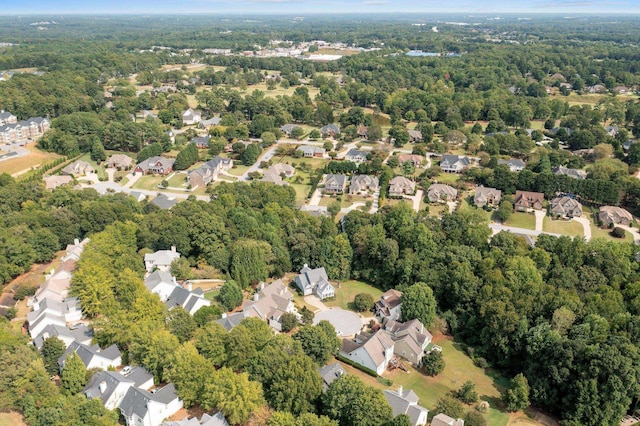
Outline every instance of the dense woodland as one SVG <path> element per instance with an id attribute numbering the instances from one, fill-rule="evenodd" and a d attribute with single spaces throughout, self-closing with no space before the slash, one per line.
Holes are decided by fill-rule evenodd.
<path id="1" fill-rule="evenodd" d="M 330 325 L 305 326 L 291 336 L 274 336 L 265 324 L 249 320 L 229 333 L 212 322 L 220 313 L 217 307 L 191 316 L 180 310 L 167 310 L 143 285 L 143 252 L 176 246 L 192 267 L 213 268 L 247 292 L 258 281 L 299 270 L 305 263 L 326 268 L 331 280 L 359 279 L 384 289 L 406 290 L 425 282 L 433 291 L 439 315 L 455 338 L 473 348 L 473 353 L 511 378 L 522 373 L 529 382 L 531 403 L 561 418 L 564 426 L 617 424 L 624 413 L 634 408 L 640 395 L 640 272 L 633 244 L 541 236 L 534 249 L 513 235 L 501 233 L 489 242 L 490 231 L 480 212 L 463 208 L 439 220 L 400 204 L 371 215 L 354 210 L 337 226 L 332 219 L 313 217 L 295 208 L 295 190 L 261 183 L 224 184 L 211 190 L 212 202 L 188 200 L 165 212 L 121 194 L 100 196 L 95 191 L 60 188 L 46 193 L 40 184 L 0 175 L 0 281 L 5 283 L 37 263 L 45 263 L 75 238 L 92 237 L 74 277 L 73 292 L 81 298 L 84 312 L 95 321 L 97 342 L 104 346 L 115 342 L 132 363 L 143 365 L 160 381 L 172 381 L 186 404 L 222 410 L 233 424 L 267 416 L 265 406 L 274 412 L 271 425 L 404 424 L 393 418 L 380 393 L 351 378 L 339 381 L 323 396 L 315 366 L 328 361 L 338 346 Z M 591 204 L 619 204 L 640 213 L 640 180 L 629 175 L 640 163 L 638 143 L 625 155 L 621 146 L 631 135 L 640 136 L 640 102 L 607 94 L 595 105 L 572 105 L 561 96 L 547 96 L 545 86 L 560 86 L 549 76 L 561 72 L 576 93 L 599 83 L 607 88 L 639 84 L 638 64 L 639 20 L 619 18 L 617 24 L 596 18 L 568 20 L 553 17 L 522 22 L 513 18 L 470 26 L 447 25 L 427 17 L 370 18 L 369 22 L 319 17 L 292 26 L 287 17 L 249 21 L 183 16 L 176 18 L 113 17 L 101 20 L 88 17 L 63 18 L 40 32 L 28 24 L 38 18 L 0 18 L 0 41 L 18 45 L 0 48 L 0 69 L 37 67 L 44 75 L 18 74 L 0 84 L 0 107 L 20 117 L 49 116 L 53 127 L 39 142 L 40 147 L 69 156 L 108 149 L 139 153 L 139 160 L 174 148 L 165 132 L 170 126 L 181 127 L 180 113 L 187 105 L 188 87 L 176 93 L 136 96 L 135 87 L 123 78 L 137 73 L 137 81 L 155 85 L 180 82 L 185 71 L 160 72 L 160 66 L 197 60 L 227 69 L 195 72 L 207 89 L 195 95 L 205 115 L 221 114 L 222 122 L 211 133 L 221 143 L 262 136 L 291 121 L 318 126 L 339 121 L 345 141 L 353 137 L 358 124 L 373 124 L 378 113 L 388 114 L 396 141 L 406 136 L 406 124 L 414 122 L 427 140 L 416 149 L 443 152 L 461 133 L 467 149 L 478 154 L 484 167 L 466 172 L 464 179 L 513 193 L 516 189 L 541 191 L 548 195 L 569 190 Z M 73 395 L 77 387 L 54 387 L 38 354 L 2 322 L 0 329 L 0 389 L 0 408 L 21 411 L 29 424 L 110 424 L 115 420 L 98 404 Z M 244 51 L 273 39 L 300 41 L 323 39 L 382 49 L 324 64 L 290 59 L 204 56 L 200 49 L 215 47 Z M 614 156 L 593 164 L 584 182 L 550 174 L 556 164 L 582 168 L 585 161 L 560 149 L 560 141 L 573 149 L 593 148 Z M 250 88 L 263 80 L 265 70 L 280 70 L 280 84 L 297 87 L 292 95 L 272 98 Z M 555 141 L 529 154 L 540 135 L 522 133 L 532 120 L 545 120 L 545 131 L 560 126 L 574 130 L 558 133 Z M 527 158 L 527 169 L 517 174 L 496 163 L 500 154 Z M 402 55 L 408 49 L 461 53 L 457 58 L 410 58 Z M 114 77 L 113 108 L 105 108 L 102 86 Z M 130 116 L 143 109 L 159 109 L 158 118 L 134 122 Z M 438 23 L 439 34 L 409 24 L 416 20 Z M 391 171 L 378 160 L 370 171 L 387 180 Z M 348 411 L 339 404 L 346 393 L 357 396 Z M 615 138 L 606 135 L 604 125 L 618 125 L 622 131 Z M 312 100 L 300 77 L 320 91 Z M 320 72 L 343 72 L 342 84 Z M 487 42 L 498 35 L 521 44 Z M 482 135 L 519 128 L 515 135 Z M 139 52 L 164 44 L 175 49 Z M 481 120 L 489 122 L 487 128 L 467 125 Z M 334 163 L 326 166 L 336 171 L 350 165 Z M 188 58 L 181 48 L 195 49 Z M 179 149 L 188 139 L 177 139 Z"/>

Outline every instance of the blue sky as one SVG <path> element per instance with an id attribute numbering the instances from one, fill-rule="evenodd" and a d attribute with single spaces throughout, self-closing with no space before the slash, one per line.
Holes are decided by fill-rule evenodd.
<path id="1" fill-rule="evenodd" d="M 454 12 L 465 13 L 507 13 L 511 12 L 558 13 L 640 13 L 640 0 L 451 0 L 270 0 L 70 0 L 0 0 L 0 14 L 42 14 L 99 13 L 209 13 L 223 14 L 232 13 L 257 14 L 262 13 L 287 14 L 320 13 L 388 13 L 395 12 L 436 13 Z"/>

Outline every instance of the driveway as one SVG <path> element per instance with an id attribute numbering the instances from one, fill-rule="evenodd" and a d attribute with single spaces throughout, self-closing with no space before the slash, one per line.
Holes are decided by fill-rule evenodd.
<path id="1" fill-rule="evenodd" d="M 583 216 L 579 217 L 574 217 L 573 220 L 579 223 L 583 226 L 585 240 L 588 241 L 592 238 L 592 234 L 591 230 L 590 221 L 587 217 Z"/>
<path id="2" fill-rule="evenodd" d="M 329 309 L 317 296 L 313 295 L 307 295 L 309 296 L 304 296 L 304 302 L 318 309 L 318 311 L 316 312 L 323 311 Z"/>
<path id="3" fill-rule="evenodd" d="M 322 194 L 320 189 L 316 189 L 312 195 L 311 199 L 309 201 L 308 205 L 311 206 L 318 206 L 321 199 L 322 198 Z"/>
<path id="4" fill-rule="evenodd" d="M 546 217 L 546 212 L 544 211 L 534 210 L 535 218 L 535 230 L 541 232 L 543 231 L 543 222 L 545 215 Z"/>
<path id="5" fill-rule="evenodd" d="M 544 232 L 536 230 L 506 226 L 495 223 L 490 223 L 489 226 L 492 231 L 493 236 L 501 231 L 506 231 L 523 235 L 538 236 L 541 234 L 545 234 L 558 237 L 562 236 L 562 234 L 552 233 L 548 232 Z"/>
<path id="6" fill-rule="evenodd" d="M 637 228 L 634 228 L 627 226 L 619 224 L 614 225 L 618 227 L 619 227 L 631 233 L 633 236 L 635 244 L 640 244 L 640 233 L 639 233 Z"/>
<path id="7" fill-rule="evenodd" d="M 250 174 L 257 171 L 260 167 L 260 163 L 264 161 L 264 162 L 268 162 L 275 154 L 278 146 L 278 144 L 274 144 L 270 149 L 260 156 L 254 164 L 250 166 L 248 170 L 237 179 L 240 181 L 246 181 L 250 180 L 249 175 Z"/>
<path id="8" fill-rule="evenodd" d="M 420 201 L 422 200 L 423 196 L 423 190 L 417 190 L 416 194 L 412 197 L 408 197 L 413 200 L 413 209 L 417 212 L 419 211 L 420 205 Z"/>
<path id="9" fill-rule="evenodd" d="M 114 182 L 114 175 L 116 171 L 116 169 L 114 168 L 106 168 L 105 170 L 108 176 L 108 181 L 110 182 Z"/>

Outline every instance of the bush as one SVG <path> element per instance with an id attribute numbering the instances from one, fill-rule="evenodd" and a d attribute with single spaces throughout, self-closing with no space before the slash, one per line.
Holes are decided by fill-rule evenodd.
<path id="1" fill-rule="evenodd" d="M 15 288 L 13 297 L 15 301 L 19 301 L 23 300 L 27 297 L 32 296 L 36 293 L 37 288 L 33 287 L 19 286 L 19 287 Z"/>
<path id="2" fill-rule="evenodd" d="M 349 359 L 343 356 L 338 354 L 337 356 L 336 354 L 336 359 L 349 365 L 352 366 L 357 369 L 364 372 L 369 375 L 377 378 L 378 376 L 377 372 L 373 370 L 356 363 Z"/>
<path id="3" fill-rule="evenodd" d="M 462 386 L 459 390 L 454 392 L 454 397 L 459 400 L 466 404 L 470 404 L 475 403 L 478 399 L 478 397 L 475 384 L 468 379 Z"/>
<path id="4" fill-rule="evenodd" d="M 444 370 L 445 366 L 445 362 L 441 352 L 434 350 L 427 354 L 423 357 L 421 363 L 421 370 L 426 374 L 430 376 L 435 376 L 439 374 Z"/>
<path id="5" fill-rule="evenodd" d="M 354 305 L 357 311 L 362 312 L 368 311 L 373 308 L 374 303 L 374 299 L 372 295 L 367 293 L 360 293 L 355 296 L 354 301 Z"/>
<path id="6" fill-rule="evenodd" d="M 619 227 L 614 227 L 612 231 L 610 233 L 611 236 L 617 238 L 624 238 L 625 236 L 625 230 Z"/>
<path id="7" fill-rule="evenodd" d="M 10 308 L 9 308 L 5 314 L 5 317 L 10 321 L 15 318 L 16 318 L 17 314 L 16 308 L 12 307 Z"/>
<path id="8" fill-rule="evenodd" d="M 480 368 L 486 369 L 489 365 L 486 359 L 481 357 L 478 357 L 473 360 L 475 365 Z"/>
<path id="9" fill-rule="evenodd" d="M 282 332 L 286 333 L 290 331 L 295 328 L 298 324 L 297 318 L 295 314 L 287 312 L 287 313 L 283 314 L 281 318 L 281 320 Z"/>

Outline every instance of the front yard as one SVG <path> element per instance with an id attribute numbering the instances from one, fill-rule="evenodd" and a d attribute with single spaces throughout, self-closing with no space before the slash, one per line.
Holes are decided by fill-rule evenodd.
<path id="1" fill-rule="evenodd" d="M 569 221 L 560 219 L 553 220 L 546 215 L 543 222 L 543 231 L 547 232 L 560 234 L 570 236 L 584 237 L 584 230 L 583 225 L 573 220 Z"/>
<path id="2" fill-rule="evenodd" d="M 506 226 L 535 230 L 535 215 L 532 213 L 514 212 L 510 217 L 504 224 Z"/>

